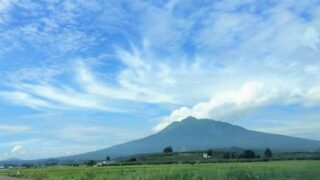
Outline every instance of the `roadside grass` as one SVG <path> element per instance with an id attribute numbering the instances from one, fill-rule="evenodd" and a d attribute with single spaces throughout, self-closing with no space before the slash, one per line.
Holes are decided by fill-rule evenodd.
<path id="1" fill-rule="evenodd" d="M 72 167 L 66 166 L 42 168 L 22 169 L 17 169 L 2 171 L 0 171 L 0 175 L 19 177 L 23 177 L 29 179 L 70 180 L 68 179 L 81 180 L 94 180 L 92 179 L 103 180 L 117 179 L 126 180 L 140 180 L 144 179 L 159 180 L 165 180 L 169 179 L 184 180 L 188 179 L 197 180 L 212 179 L 245 180 L 257 179 L 266 180 L 272 179 L 277 180 L 292 179 L 315 180 L 320 179 L 320 161 L 313 161 L 281 161 L 259 162 L 235 163 L 224 163 L 202 164 L 181 164 L 159 165 L 140 165 L 120 166 L 98 167 Z M 17 171 L 19 171 L 19 175 L 17 175 Z"/>

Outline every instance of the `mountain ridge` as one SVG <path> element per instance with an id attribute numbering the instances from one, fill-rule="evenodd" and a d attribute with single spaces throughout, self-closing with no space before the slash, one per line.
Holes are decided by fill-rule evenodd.
<path id="1" fill-rule="evenodd" d="M 276 151 L 285 151 L 289 152 L 296 151 L 314 151 L 320 149 L 320 141 L 306 139 L 276 134 L 254 131 L 239 126 L 224 122 L 207 119 L 197 119 L 193 117 L 188 117 L 180 121 L 172 123 L 162 130 L 152 135 L 146 137 L 110 147 L 91 152 L 66 157 L 62 157 L 62 159 L 77 159 L 81 160 L 88 159 L 103 159 L 107 156 L 118 157 L 144 153 L 154 153 L 161 152 L 164 147 L 168 146 L 172 146 L 175 151 L 188 151 L 210 149 L 228 148 L 233 147 L 238 147 L 246 149 L 259 149 L 270 148 Z"/>

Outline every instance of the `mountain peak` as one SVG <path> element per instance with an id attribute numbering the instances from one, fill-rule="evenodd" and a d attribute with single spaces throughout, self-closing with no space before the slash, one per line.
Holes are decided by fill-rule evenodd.
<path id="1" fill-rule="evenodd" d="M 159 132 L 164 132 L 170 130 L 180 127 L 183 125 L 192 124 L 197 123 L 199 120 L 200 122 L 200 120 L 192 116 L 189 116 L 179 121 L 174 121 L 166 127 Z"/>
<path id="2" fill-rule="evenodd" d="M 192 116 L 189 116 L 182 120 L 183 121 L 191 121 L 200 120 Z"/>
<path id="3" fill-rule="evenodd" d="M 170 131 L 178 132 L 179 130 L 179 134 L 182 131 L 189 131 L 202 133 L 204 130 L 207 131 L 220 131 L 227 128 L 228 129 L 242 129 L 244 128 L 227 123 L 219 121 L 217 121 L 209 119 L 198 119 L 192 116 L 189 116 L 179 121 L 175 121 L 170 124 L 165 128 L 159 132 L 161 134 L 166 133 Z"/>

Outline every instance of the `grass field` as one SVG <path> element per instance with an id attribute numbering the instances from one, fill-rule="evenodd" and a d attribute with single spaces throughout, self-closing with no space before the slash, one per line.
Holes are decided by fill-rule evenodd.
<path id="1" fill-rule="evenodd" d="M 4 171 L 0 171 L 0 175 L 23 177 L 29 179 L 39 179 L 62 180 L 76 179 L 83 180 L 102 179 L 100 180 L 109 179 L 133 180 L 146 179 L 158 180 L 167 179 L 198 179 L 245 179 L 270 179 L 274 180 L 281 179 L 299 179 L 306 180 L 311 179 L 313 180 L 320 179 L 320 161 L 274 161 L 270 162 L 233 163 L 196 164 L 192 165 L 188 164 L 166 165 L 148 165 L 126 166 L 93 167 L 59 167 L 45 168 L 23 169 L 18 170 L 20 175 L 17 175 L 17 169 L 8 170 Z"/>

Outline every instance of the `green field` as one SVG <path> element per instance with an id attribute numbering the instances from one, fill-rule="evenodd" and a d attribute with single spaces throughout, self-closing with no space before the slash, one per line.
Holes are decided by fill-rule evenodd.
<path id="1" fill-rule="evenodd" d="M 300 179 L 304 180 L 311 179 L 320 179 L 320 161 L 274 161 L 270 162 L 259 162 L 237 163 L 224 163 L 202 164 L 195 164 L 155 165 L 144 165 L 97 167 L 71 167 L 63 166 L 59 167 L 23 169 L 18 170 L 16 169 L 0 171 L 0 175 L 23 177 L 29 179 L 43 179 L 58 180 L 77 179 L 81 180 L 102 179 L 119 179 L 123 180 L 130 179 L 150 179 L 154 180 L 171 179 L 247 179 Z M 19 176 L 17 175 L 17 171 L 19 171 Z"/>

